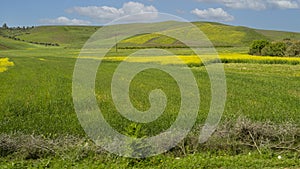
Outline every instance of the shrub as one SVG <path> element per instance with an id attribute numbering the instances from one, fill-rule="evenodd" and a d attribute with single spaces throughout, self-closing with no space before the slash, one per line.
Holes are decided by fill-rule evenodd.
<path id="1" fill-rule="evenodd" d="M 270 44 L 270 42 L 266 40 L 256 40 L 252 42 L 250 49 L 249 54 L 254 55 L 261 55 L 261 53 L 262 49 L 266 47 L 266 46 Z"/>
<path id="2" fill-rule="evenodd" d="M 287 47 L 286 43 L 282 42 L 274 42 L 272 43 L 271 43 L 265 46 L 261 51 L 261 55 L 266 56 L 285 56 L 285 54 Z"/>
<path id="3" fill-rule="evenodd" d="M 292 43 L 287 49 L 285 53 L 286 56 L 300 56 L 300 41 L 295 41 L 297 42 Z"/>
<path id="4" fill-rule="evenodd" d="M 284 56 L 295 57 L 293 56 L 299 57 L 300 55 L 300 41 L 296 41 L 288 39 L 284 39 L 283 41 L 270 42 L 266 40 L 257 40 L 252 42 L 249 53 L 250 55 L 269 56 Z"/>

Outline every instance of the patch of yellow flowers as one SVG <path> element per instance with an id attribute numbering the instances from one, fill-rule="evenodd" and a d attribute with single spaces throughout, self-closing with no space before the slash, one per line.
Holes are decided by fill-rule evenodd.
<path id="1" fill-rule="evenodd" d="M 300 64 L 300 57 L 280 57 L 262 56 L 254 56 L 246 54 L 220 54 L 220 59 L 221 57 L 222 62 L 227 63 L 253 63 L 272 64 L 290 64 L 295 65 Z"/>
<path id="2" fill-rule="evenodd" d="M 8 60 L 10 59 L 6 58 L 0 58 L 0 73 L 6 71 L 7 70 L 9 66 L 14 66 L 14 63 Z"/>
<path id="3" fill-rule="evenodd" d="M 105 57 L 104 60 L 115 61 L 139 62 L 142 63 L 152 62 L 164 64 L 181 64 L 186 63 L 184 64 L 196 66 L 199 65 L 203 65 L 204 62 L 207 63 L 222 61 L 222 63 L 250 63 L 271 64 L 288 64 L 295 65 L 300 64 L 300 58 L 298 57 L 280 57 L 258 56 L 254 56 L 246 54 L 219 54 L 219 56 L 208 55 L 204 55 L 200 56 L 201 60 L 197 55 L 191 55 L 171 56 L 167 56 L 135 57 Z M 181 59 L 176 59 L 179 57 Z"/>

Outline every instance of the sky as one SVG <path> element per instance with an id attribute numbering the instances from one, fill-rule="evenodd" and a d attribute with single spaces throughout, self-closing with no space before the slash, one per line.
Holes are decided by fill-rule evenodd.
<path id="1" fill-rule="evenodd" d="M 190 21 L 206 21 L 219 22 L 231 25 L 244 26 L 261 29 L 278 30 L 300 32 L 300 0 L 131 0 L 50 0 L 2 0 L 0 8 L 0 24 L 7 23 L 8 26 L 27 26 L 50 25 L 103 25 L 123 16 L 147 12 L 154 13 L 165 13 L 175 15 Z M 131 22 L 138 22 L 141 20 L 150 22 L 154 18 L 149 17 L 145 18 L 137 18 Z"/>

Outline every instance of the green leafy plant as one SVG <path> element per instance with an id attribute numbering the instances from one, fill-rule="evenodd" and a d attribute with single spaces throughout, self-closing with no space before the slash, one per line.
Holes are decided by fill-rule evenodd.
<path id="1" fill-rule="evenodd" d="M 289 46 L 286 51 L 286 53 L 285 51 L 286 56 L 300 56 L 300 41 L 295 41 L 297 42 L 294 42 L 290 45 Z"/>
<path id="2" fill-rule="evenodd" d="M 268 45 L 271 43 L 267 40 L 256 40 L 254 41 L 253 41 L 250 47 L 250 49 L 249 54 L 254 55 L 260 55 L 262 54 L 262 50 Z"/>
<path id="3" fill-rule="evenodd" d="M 138 139 L 141 138 L 145 138 L 146 136 L 146 132 L 143 128 L 142 130 L 142 124 L 132 123 L 126 127 L 125 130 L 124 134 L 129 137 L 133 138 L 132 140 L 126 143 L 126 146 L 128 150 L 127 155 L 128 156 L 134 157 L 138 157 L 142 158 L 146 156 L 151 150 L 151 146 L 146 143 L 143 139 Z"/>
<path id="4" fill-rule="evenodd" d="M 261 55 L 264 56 L 285 56 L 285 52 L 287 48 L 287 47 L 286 43 L 282 42 L 275 42 L 271 43 L 265 46 L 261 51 Z"/>

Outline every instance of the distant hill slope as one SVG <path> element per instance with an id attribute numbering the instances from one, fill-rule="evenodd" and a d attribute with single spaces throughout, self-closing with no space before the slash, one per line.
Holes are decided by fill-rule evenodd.
<path id="1" fill-rule="evenodd" d="M 28 43 L 20 41 L 13 40 L 8 38 L 3 38 L 5 37 L 0 36 L 0 50 L 13 49 L 21 49 L 36 48 L 36 45 L 35 45 Z"/>
<path id="2" fill-rule="evenodd" d="M 17 38 L 23 39 L 27 41 L 40 42 L 58 43 L 60 45 L 66 47 L 77 48 L 81 48 L 85 42 L 99 27 L 79 26 L 39 26 L 41 27 L 36 27 L 32 29 L 31 29 L 24 34 L 17 36 Z"/>
<path id="3" fill-rule="evenodd" d="M 287 38 L 300 40 L 300 33 L 277 31 L 261 30 L 238 26 L 234 26 L 211 22 L 194 22 L 192 23 L 203 31 L 215 46 L 225 47 L 238 46 L 248 46 L 254 40 L 262 39 L 275 40 L 281 40 Z M 8 31 L 0 30 L 2 35 L 11 35 L 16 38 L 30 42 L 49 43 L 58 44 L 62 47 L 73 48 L 81 48 L 91 35 L 97 31 L 101 27 L 89 26 L 42 26 L 22 31 Z M 119 43 L 119 47 L 160 47 L 164 46 L 169 47 L 179 47 L 184 45 L 178 40 L 156 34 L 143 34 L 141 35 L 137 35 L 130 38 L 126 39 Z M 187 36 L 193 36 L 193 32 L 199 30 L 191 29 L 187 34 Z M 155 23 L 160 26 L 170 24 L 170 22 Z M 167 31 L 174 31 L 171 26 Z M 130 30 L 130 24 L 126 26 Z M 113 38 L 112 36 L 107 38 Z M 1 41 L 0 44 L 4 44 Z"/>
<path id="4" fill-rule="evenodd" d="M 268 39 L 273 40 L 282 40 L 287 38 L 290 39 L 295 39 L 300 40 L 300 33 L 292 32 L 275 31 L 273 30 L 260 30 L 259 29 L 255 30 L 255 31 L 267 37 Z"/>

